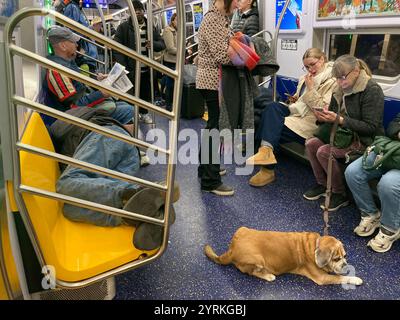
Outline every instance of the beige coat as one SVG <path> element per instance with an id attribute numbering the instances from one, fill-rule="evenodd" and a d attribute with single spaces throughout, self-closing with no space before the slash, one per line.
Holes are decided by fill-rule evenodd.
<path id="1" fill-rule="evenodd" d="M 314 78 L 314 88 L 311 90 L 305 89 L 303 94 L 298 98 L 297 102 L 289 105 L 290 115 L 285 118 L 285 126 L 297 134 L 306 139 L 311 138 L 317 128 L 315 115 L 311 109 L 313 107 L 323 107 L 329 105 L 336 82 L 335 78 L 331 75 L 333 62 L 326 63 L 323 71 Z M 305 75 L 300 78 L 295 96 L 298 97 L 305 80 Z"/>
<path id="2" fill-rule="evenodd" d="M 163 35 L 164 43 L 165 41 L 166 48 L 164 52 L 164 61 L 166 61 L 172 63 L 176 63 L 176 59 L 177 49 L 176 44 L 177 46 L 177 30 L 170 26 L 167 26 L 164 30 Z"/>
<path id="3" fill-rule="evenodd" d="M 229 40 L 232 34 L 229 28 L 229 19 L 225 16 L 213 5 L 204 17 L 200 26 L 198 34 L 198 48 L 199 46 L 197 65 L 198 67 L 196 77 L 196 88 L 201 89 L 218 90 L 219 84 L 219 66 L 222 64 L 227 64 L 231 61 L 228 55 Z"/>

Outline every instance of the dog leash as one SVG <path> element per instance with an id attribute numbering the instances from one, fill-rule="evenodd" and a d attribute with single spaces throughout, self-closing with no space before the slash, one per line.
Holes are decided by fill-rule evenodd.
<path id="1" fill-rule="evenodd" d="M 334 140 L 337 129 L 339 122 L 340 116 L 339 111 L 336 116 L 335 120 L 330 133 L 329 153 L 327 173 L 327 184 L 325 201 L 323 214 L 324 226 L 323 234 L 328 236 L 329 232 L 329 207 L 331 198 L 332 190 L 331 192 L 332 178 L 333 155 Z"/>

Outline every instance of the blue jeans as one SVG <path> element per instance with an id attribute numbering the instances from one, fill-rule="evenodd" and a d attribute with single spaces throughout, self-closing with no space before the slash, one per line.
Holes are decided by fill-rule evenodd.
<path id="1" fill-rule="evenodd" d="M 375 178 L 380 178 L 377 188 L 379 197 L 381 204 L 381 224 L 390 231 L 395 232 L 400 229 L 400 170 L 395 169 L 388 171 L 383 170 L 382 168 L 369 171 L 362 168 L 362 158 L 359 158 L 348 166 L 345 172 L 345 177 L 348 185 L 352 193 L 357 206 L 363 213 L 371 215 L 375 214 L 378 210 L 374 201 L 371 190 L 368 184 L 368 181 Z M 367 164 L 370 165 L 374 162 L 376 155 L 373 151 L 367 158 Z"/>
<path id="2" fill-rule="evenodd" d="M 111 115 L 111 117 L 123 124 L 126 124 L 133 120 L 134 116 L 134 107 L 126 102 L 124 101 L 116 101 L 116 108 L 114 111 Z"/>
<path id="3" fill-rule="evenodd" d="M 72 166 L 68 166 L 59 179 L 57 183 L 57 192 L 82 199 L 117 208 L 122 208 L 122 193 L 126 190 L 136 190 L 138 186 L 130 183 Z M 138 150 L 135 146 L 129 144 L 91 131 L 81 142 L 75 151 L 74 158 L 83 161 L 117 171 L 128 175 L 135 176 L 140 166 L 140 160 Z M 65 217 L 73 221 L 89 223 L 100 226 L 116 226 L 122 223 L 121 217 L 106 214 L 68 204 L 64 204 L 63 212 Z M 117 126 L 112 125 L 106 127 L 112 130 L 125 134 L 127 134 L 125 130 Z"/>

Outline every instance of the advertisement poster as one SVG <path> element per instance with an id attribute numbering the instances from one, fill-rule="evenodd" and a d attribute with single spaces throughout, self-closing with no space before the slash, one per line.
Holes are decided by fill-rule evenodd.
<path id="1" fill-rule="evenodd" d="M 0 17 L 9 17 L 18 10 L 18 0 L 0 0 Z"/>
<path id="2" fill-rule="evenodd" d="M 317 19 L 329 19 L 340 18 L 344 16 L 350 15 L 360 16 L 383 15 L 400 15 L 400 0 L 319 0 Z"/>
<path id="3" fill-rule="evenodd" d="M 202 3 L 197 3 L 199 4 L 194 4 L 193 6 L 194 20 L 194 24 L 195 32 L 197 32 L 200 26 L 200 24 L 203 18 L 203 8 Z"/>
<path id="4" fill-rule="evenodd" d="M 289 5 L 286 11 L 281 24 L 280 29 L 283 30 L 296 30 L 301 31 L 302 9 L 302 0 L 292 0 Z M 285 4 L 286 0 L 276 0 L 276 20 L 275 25 L 277 25 L 280 16 Z"/>

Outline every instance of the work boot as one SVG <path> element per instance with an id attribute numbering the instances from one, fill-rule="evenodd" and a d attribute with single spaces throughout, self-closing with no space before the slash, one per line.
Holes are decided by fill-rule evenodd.
<path id="1" fill-rule="evenodd" d="M 275 179 L 275 175 L 274 170 L 270 170 L 266 168 L 262 167 L 256 175 L 255 175 L 249 180 L 249 184 L 252 186 L 257 187 L 261 187 L 266 185 L 274 181 Z"/>
<path id="2" fill-rule="evenodd" d="M 136 248 L 140 250 L 152 250 L 157 248 L 161 245 L 163 233 L 163 228 L 164 227 L 150 223 L 144 222 L 139 225 L 135 231 L 133 239 L 133 243 Z M 173 206 L 171 206 L 170 215 L 169 226 L 175 222 L 175 212 Z M 162 219 L 164 214 L 164 208 L 160 208 L 155 218 Z"/>
<path id="3" fill-rule="evenodd" d="M 256 154 L 246 160 L 246 164 L 249 165 L 269 165 L 276 164 L 277 162 L 273 152 L 272 148 L 265 146 L 261 146 Z"/>

